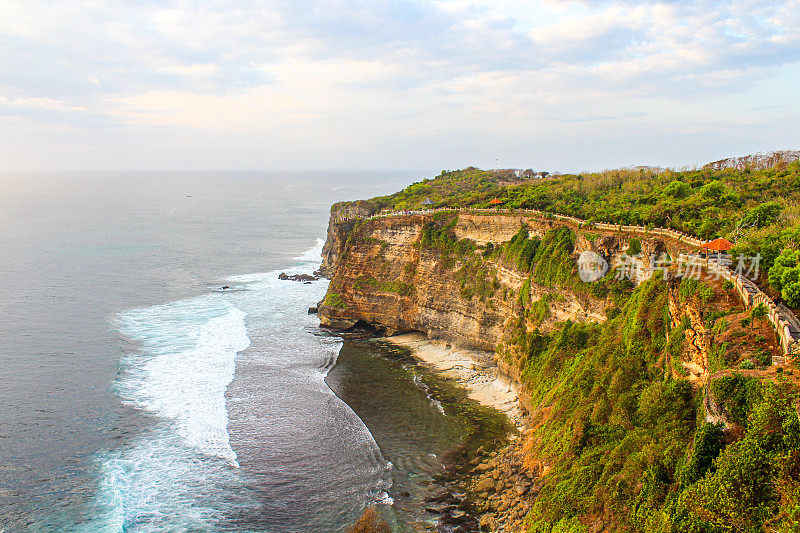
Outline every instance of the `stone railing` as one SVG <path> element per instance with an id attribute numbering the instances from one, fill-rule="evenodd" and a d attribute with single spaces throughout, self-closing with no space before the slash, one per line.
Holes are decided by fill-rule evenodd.
<path id="1" fill-rule="evenodd" d="M 590 222 L 575 217 L 532 209 L 471 208 L 438 208 L 427 210 L 418 210 L 383 212 L 367 218 L 375 218 L 395 216 L 400 216 L 406 214 L 426 214 L 450 211 L 464 211 L 475 212 L 516 214 L 521 213 L 538 216 L 547 219 L 554 219 L 569 222 L 579 226 L 590 226 L 602 230 L 623 233 L 638 233 L 646 235 L 655 235 L 666 236 L 682 242 L 697 249 L 702 244 L 701 240 L 680 231 L 663 228 L 648 228 L 644 226 L 617 225 L 598 222 Z"/>
<path id="2" fill-rule="evenodd" d="M 710 272 L 732 283 L 746 308 L 754 308 L 760 305 L 764 305 L 768 319 L 779 337 L 783 353 L 789 358 L 800 353 L 800 331 L 792 331 L 791 323 L 797 324 L 798 320 L 788 309 L 781 311 L 772 299 L 768 296 L 752 281 L 713 260 L 695 258 Z M 469 208 L 436 208 L 438 209 L 383 212 L 366 218 L 378 218 L 418 214 L 422 215 L 449 211 L 460 212 L 519 214 L 531 215 L 550 220 L 559 220 L 583 227 L 587 227 L 610 232 L 668 237 L 694 248 L 699 248 L 702 243 L 700 239 L 679 231 L 665 228 L 648 228 L 643 226 L 618 225 L 599 222 L 590 222 L 575 217 L 531 209 Z M 779 364 L 786 362 L 787 357 L 774 359 L 774 363 Z"/>
<path id="3" fill-rule="evenodd" d="M 788 310 L 782 312 L 772 299 L 768 296 L 752 281 L 743 276 L 739 272 L 734 272 L 711 259 L 705 261 L 708 270 L 724 279 L 731 282 L 742 300 L 748 308 L 754 308 L 760 305 L 764 306 L 766 313 L 766 318 L 770 321 L 778 336 L 785 356 L 793 356 L 800 351 L 797 334 L 792 332 L 792 320 L 796 323 L 797 319 L 793 315 L 789 317 L 784 316 L 785 312 L 791 314 Z"/>

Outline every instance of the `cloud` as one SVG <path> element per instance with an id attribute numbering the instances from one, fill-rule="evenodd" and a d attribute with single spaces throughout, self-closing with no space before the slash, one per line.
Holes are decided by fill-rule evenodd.
<path id="1" fill-rule="evenodd" d="M 388 63 L 403 63 L 418 83 L 433 83 L 471 73 L 505 70 L 523 72 L 562 71 L 568 76 L 578 70 L 588 77 L 623 76 L 627 82 L 675 73 L 737 69 L 746 73 L 750 67 L 777 65 L 793 60 L 799 41 L 795 0 L 782 4 L 751 2 L 638 3 L 634 5 L 598 2 L 585 9 L 540 25 L 528 19 L 526 28 L 519 25 L 509 1 L 503 14 L 480 3 L 371 1 L 279 2 L 223 1 L 155 3 L 115 2 L 38 3 L 9 0 L 0 9 L 0 32 L 4 42 L 0 83 L 36 95 L 82 96 L 106 92 L 127 94 L 156 89 L 222 93 L 275 82 L 274 67 L 293 61 Z"/>
<path id="2" fill-rule="evenodd" d="M 6 0 L 0 4 L 0 116 L 23 118 L 39 126 L 91 131 L 118 131 L 120 136 L 153 132 L 225 132 L 271 139 L 282 135 L 288 155 L 309 147 L 307 139 L 314 138 L 322 154 L 346 146 L 359 155 L 402 140 L 406 133 L 443 142 L 443 153 L 463 153 L 456 145 L 482 135 L 503 138 L 507 133 L 539 140 L 542 130 L 558 135 L 586 135 L 579 127 L 589 124 L 605 131 L 654 125 L 671 132 L 679 121 L 710 120 L 724 102 L 735 101 L 761 81 L 787 73 L 794 81 L 800 46 L 800 0 L 662 1 L 647 2 L 617 1 L 526 2 L 510 0 L 329 0 L 284 2 L 277 0 L 77 0 L 73 1 Z M 763 95 L 753 95 L 741 105 L 754 108 Z"/>

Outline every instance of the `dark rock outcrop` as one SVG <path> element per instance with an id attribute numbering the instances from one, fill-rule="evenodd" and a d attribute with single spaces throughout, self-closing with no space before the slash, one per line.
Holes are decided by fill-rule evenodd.
<path id="1" fill-rule="evenodd" d="M 305 282 L 317 281 L 320 278 L 316 275 L 300 274 L 289 275 L 283 272 L 279 274 L 278 279 L 283 280 L 287 280 Z"/>

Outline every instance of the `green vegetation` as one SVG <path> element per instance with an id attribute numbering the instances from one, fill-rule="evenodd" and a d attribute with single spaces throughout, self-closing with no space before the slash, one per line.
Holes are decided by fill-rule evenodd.
<path id="1" fill-rule="evenodd" d="M 766 273 L 783 250 L 800 250 L 800 161 L 763 170 L 710 169 L 679 171 L 656 169 L 624 169 L 590 173 L 557 175 L 550 178 L 500 184 L 505 177 L 471 167 L 463 170 L 443 172 L 440 176 L 417 183 L 395 194 L 369 200 L 379 209 L 415 209 L 429 196 L 440 206 L 489 208 L 491 199 L 501 199 L 503 208 L 529 208 L 568 215 L 588 220 L 620 224 L 672 228 L 705 239 L 724 237 L 736 243 L 732 256 L 761 254 L 760 272 Z M 784 299 L 791 305 L 800 305 L 800 288 L 791 284 Z M 631 254 L 637 246 L 631 241 Z"/>
<path id="2" fill-rule="evenodd" d="M 768 278 L 770 284 L 775 290 L 780 291 L 781 295 L 788 305 L 792 307 L 800 307 L 800 250 L 784 249 L 775 260 L 772 268 L 770 269 Z"/>
<path id="3" fill-rule="evenodd" d="M 702 425 L 696 430 L 691 454 L 681 470 L 679 477 L 680 485 L 684 487 L 691 485 L 701 479 L 710 471 L 714 472 L 714 461 L 722 450 L 724 434 L 722 425 L 706 423 Z"/>
<path id="4" fill-rule="evenodd" d="M 619 224 L 650 225 L 677 229 L 706 238 L 741 233 L 743 229 L 764 228 L 774 225 L 785 212 L 786 201 L 800 199 L 800 162 L 757 171 L 728 169 L 722 170 L 705 169 L 684 171 L 657 169 L 623 169 L 592 173 L 558 175 L 546 180 L 538 179 L 502 187 L 493 173 L 472 167 L 459 171 L 445 172 L 433 179 L 426 179 L 390 196 L 376 198 L 370 201 L 379 207 L 401 209 L 416 205 L 429 196 L 442 205 L 464 207 L 489 207 L 492 199 L 501 198 L 504 207 L 531 208 L 593 220 Z"/>
<path id="5" fill-rule="evenodd" d="M 429 198 L 436 203 L 435 207 L 448 206 L 469 205 L 483 201 L 492 193 L 496 193 L 503 190 L 492 172 L 470 167 L 463 170 L 445 171 L 435 178 L 421 181 L 407 187 L 403 190 L 388 196 L 375 198 L 369 201 L 379 209 L 389 208 L 397 210 L 412 209 L 421 209 L 423 201 Z"/>
<path id="6" fill-rule="evenodd" d="M 708 358 L 708 370 L 713 373 L 724 369 L 729 366 L 729 361 L 726 360 L 726 355 L 728 352 L 728 343 L 723 343 L 719 345 L 711 345 Z"/>
<path id="7" fill-rule="evenodd" d="M 413 294 L 414 287 L 410 284 L 399 280 L 385 281 L 380 281 L 371 276 L 361 275 L 355 281 L 355 288 L 362 290 L 375 290 L 396 293 L 402 296 L 409 296 Z"/>
<path id="8" fill-rule="evenodd" d="M 723 533 L 763 531 L 767 524 L 775 531 L 796 531 L 800 524 L 800 425 L 793 405 L 798 392 L 787 382 L 763 382 L 756 378 L 735 374 L 714 379 L 711 386 L 718 403 L 743 430 L 743 437 L 727 445 L 720 426 L 704 423 L 703 389 L 696 389 L 669 366 L 665 366 L 670 355 L 680 354 L 685 323 L 671 331 L 665 283 L 652 278 L 629 293 L 617 314 L 602 325 L 563 323 L 550 335 L 526 331 L 521 323 L 511 328 L 510 343 L 499 351 L 508 362 L 516 354 L 515 364 L 521 369 L 523 384 L 535 404 L 543 408 L 534 422 L 537 428 L 531 455 L 548 459 L 551 469 L 527 519 L 528 532 L 589 531 L 587 525 L 601 519 L 609 531 L 638 531 L 650 533 Z M 686 285 L 686 297 L 698 297 L 703 285 Z"/>
<path id="9" fill-rule="evenodd" d="M 328 292 L 324 300 L 324 304 L 330 307 L 338 309 L 344 309 L 347 307 L 340 294 L 332 292 Z"/>
<path id="10" fill-rule="evenodd" d="M 535 255 L 540 243 L 539 239 L 535 237 L 531 238 L 527 226 L 522 226 L 518 232 L 510 241 L 503 246 L 500 254 L 506 262 L 523 272 L 531 272 L 534 265 L 534 261 Z"/>
<path id="11" fill-rule="evenodd" d="M 572 255 L 574 247 L 574 234 L 567 228 L 561 227 L 550 230 L 546 233 L 541 241 L 535 237 L 530 237 L 527 226 L 522 226 L 518 232 L 508 243 L 496 248 L 495 255 L 500 257 L 502 261 L 522 272 L 532 274 L 532 279 L 545 286 L 556 287 L 560 285 L 581 283 L 577 276 L 577 268 Z"/>
<path id="12" fill-rule="evenodd" d="M 645 531 L 706 532 L 712 533 L 777 531 L 784 532 L 797 531 L 800 527 L 800 479 L 797 474 L 800 463 L 800 425 L 794 405 L 798 392 L 784 380 L 773 383 L 769 382 L 763 386 L 763 395 L 752 407 L 748 420 L 748 428 L 743 438 L 725 447 L 714 463 L 715 469 L 684 490 L 668 498 L 662 515 L 652 520 L 654 526 Z"/>
<path id="13" fill-rule="evenodd" d="M 686 278 L 680 283 L 679 292 L 681 303 L 685 303 L 693 297 L 697 298 L 701 303 L 705 304 L 714 298 L 714 289 L 709 285 L 703 281 L 692 278 Z"/>
<path id="14" fill-rule="evenodd" d="M 759 304 L 751 310 L 750 315 L 751 319 L 756 319 L 765 317 L 767 314 L 767 307 L 763 304 Z"/>
<path id="15" fill-rule="evenodd" d="M 714 396 L 721 407 L 725 409 L 731 421 L 743 426 L 747 426 L 747 420 L 752 409 L 760 400 L 761 382 L 756 378 L 744 376 L 735 372 L 733 375 L 720 377 L 712 382 L 711 387 Z"/>
<path id="16" fill-rule="evenodd" d="M 421 247 L 436 249 L 445 254 L 453 254 L 458 257 L 460 257 L 475 250 L 475 245 L 472 241 L 465 239 L 457 240 L 454 233 L 454 229 L 458 221 L 458 217 L 452 213 L 437 213 L 424 223 L 422 231 L 422 235 L 420 243 Z"/>
<path id="17" fill-rule="evenodd" d="M 577 277 L 577 267 L 572 255 L 574 248 L 574 233 L 567 228 L 561 227 L 549 231 L 545 234 L 540 245 L 535 247 L 531 266 L 535 267 L 533 277 L 538 283 L 547 286 L 554 287 L 568 283 L 573 284 L 582 283 Z"/>
<path id="18" fill-rule="evenodd" d="M 754 362 L 750 359 L 745 359 L 740 363 L 739 367 L 744 370 L 751 370 L 755 368 L 755 366 Z"/>
<path id="19" fill-rule="evenodd" d="M 553 524 L 578 524 L 577 518 L 601 515 L 620 515 L 621 524 L 631 526 L 638 511 L 646 515 L 647 502 L 661 503 L 661 486 L 650 486 L 643 494 L 639 485 L 649 468 L 652 480 L 674 479 L 687 445 L 693 437 L 696 417 L 696 400 L 689 382 L 671 379 L 660 366 L 667 343 L 667 296 L 664 282 L 651 280 L 633 291 L 619 314 L 603 325 L 565 323 L 551 335 L 525 338 L 523 372 L 524 383 L 536 403 L 547 407 L 548 414 L 538 421 L 534 456 L 549 458 L 553 467 L 529 517 L 530 531 L 550 531 Z"/>
<path id="20" fill-rule="evenodd" d="M 422 232 L 421 245 L 425 247 L 433 247 L 441 249 L 445 251 L 449 251 L 455 246 L 456 241 L 453 230 L 457 222 L 457 217 L 451 213 L 446 213 L 442 214 L 436 214 L 424 223 Z"/>
<path id="21" fill-rule="evenodd" d="M 469 300 L 476 296 L 483 301 L 492 296 L 501 286 L 494 268 L 490 265 L 479 255 L 474 255 L 454 274 L 460 285 L 460 290 L 462 297 Z"/>
<path id="22" fill-rule="evenodd" d="M 366 243 L 380 246 L 381 250 L 385 252 L 389 245 L 387 241 L 369 236 L 363 236 L 361 240 L 364 243 Z"/>

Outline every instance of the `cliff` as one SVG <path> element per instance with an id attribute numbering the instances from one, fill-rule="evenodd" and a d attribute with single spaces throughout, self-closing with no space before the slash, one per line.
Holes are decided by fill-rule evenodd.
<path id="1" fill-rule="evenodd" d="M 476 462 L 474 482 L 466 486 L 484 523 L 499 531 L 548 531 L 557 526 L 574 531 L 653 531 L 654 517 L 674 526 L 673 531 L 690 531 L 716 512 L 714 487 L 724 485 L 739 461 L 748 460 L 731 443 L 749 436 L 768 447 L 767 429 L 748 427 L 748 414 L 762 408 L 782 418 L 776 427 L 798 419 L 786 400 L 761 395 L 780 374 L 769 366 L 773 355 L 781 353 L 767 310 L 744 303 L 734 283 L 722 275 L 701 280 L 676 277 L 675 271 L 658 272 L 650 257 L 677 256 L 696 242 L 675 232 L 596 224 L 528 212 L 445 211 L 396 213 L 377 217 L 374 204 L 334 205 L 323 255 L 323 271 L 331 280 L 328 293 L 318 307 L 321 324 L 340 329 L 362 323 L 388 335 L 417 330 L 459 346 L 492 352 L 497 366 L 517 382 L 528 426 L 523 443 Z M 606 275 L 592 282 L 581 281 L 577 262 L 584 252 L 594 252 L 612 269 L 621 268 L 625 276 Z M 775 481 L 774 473 L 752 480 L 754 492 Z M 730 461 L 715 474 L 711 460 Z"/>
<path id="2" fill-rule="evenodd" d="M 510 323 L 517 321 L 524 312 L 520 296 L 525 291 L 523 300 L 532 304 L 548 302 L 548 314 L 535 327 L 546 327 L 560 321 L 604 320 L 607 300 L 593 295 L 526 281 L 530 276 L 509 255 L 485 253 L 498 245 L 508 242 L 525 227 L 532 237 L 542 238 L 555 227 L 554 223 L 523 216 L 490 216 L 465 213 L 423 214 L 352 220 L 338 219 L 338 209 L 330 224 L 327 243 L 323 251 L 323 272 L 332 279 L 328 294 L 318 307 L 322 325 L 345 329 L 361 321 L 389 335 L 417 330 L 464 347 L 494 351 L 500 343 Z M 597 244 L 581 233 L 574 249 L 575 254 L 585 249 L 606 253 L 610 261 L 617 261 L 621 248 L 628 248 L 622 240 L 597 239 Z"/>

